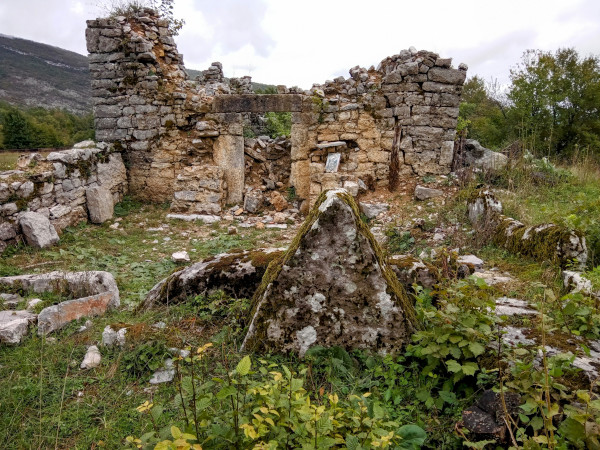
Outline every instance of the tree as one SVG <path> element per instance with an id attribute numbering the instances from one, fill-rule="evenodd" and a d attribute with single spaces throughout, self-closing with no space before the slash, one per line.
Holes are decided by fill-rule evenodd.
<path id="1" fill-rule="evenodd" d="M 558 49 L 555 53 L 530 50 L 525 52 L 519 65 L 511 71 L 512 85 L 508 97 L 512 103 L 511 112 L 511 121 L 521 136 L 527 140 L 530 147 L 536 150 L 562 155 L 567 155 L 577 147 L 588 147 L 593 151 L 600 155 L 600 60 L 597 55 L 581 58 L 574 48 Z"/>
<path id="2" fill-rule="evenodd" d="M 498 83 L 494 81 L 487 83 L 481 78 L 476 75 L 468 80 L 464 85 L 460 107 L 460 118 L 467 126 L 469 138 L 477 139 L 482 145 L 492 148 L 498 148 L 506 144 L 510 134 L 507 118 L 507 104 Z"/>
<path id="3" fill-rule="evenodd" d="M 18 110 L 13 108 L 3 114 L 2 120 L 4 139 L 4 147 L 10 149 L 21 149 L 33 147 L 33 139 L 32 126 L 25 116 Z"/>

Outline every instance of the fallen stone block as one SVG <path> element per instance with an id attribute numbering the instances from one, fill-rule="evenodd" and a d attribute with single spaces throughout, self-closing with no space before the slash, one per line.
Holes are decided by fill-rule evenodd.
<path id="1" fill-rule="evenodd" d="M 3 342 L 7 344 L 19 344 L 28 331 L 30 324 L 35 323 L 37 316 L 27 311 L 0 311 L 0 342 Z"/>
<path id="2" fill-rule="evenodd" d="M 84 317 L 90 317 L 103 315 L 109 307 L 113 300 L 113 295 L 109 292 L 62 302 L 42 310 L 38 317 L 38 335 L 45 335 L 63 327 L 72 321 Z"/>
<path id="3" fill-rule="evenodd" d="M 179 303 L 190 297 L 218 290 L 222 290 L 227 294 L 237 298 L 251 298 L 260 283 L 269 263 L 282 254 L 284 249 L 258 249 L 251 251 L 241 251 L 221 254 L 194 264 L 174 273 L 154 286 L 140 305 L 140 309 L 147 309 L 158 305 Z"/>
<path id="4" fill-rule="evenodd" d="M 360 211 L 369 219 L 373 219 L 389 209 L 389 205 L 385 203 L 375 203 L 359 202 Z"/>
<path id="5" fill-rule="evenodd" d="M 417 185 L 415 189 L 414 195 L 416 200 L 422 201 L 438 197 L 443 196 L 444 192 L 438 189 L 429 188 L 419 185 Z"/>
<path id="6" fill-rule="evenodd" d="M 87 204 L 90 221 L 93 223 L 100 224 L 112 219 L 114 211 L 114 207 L 113 196 L 109 190 L 101 186 L 86 189 L 86 194 Z"/>
<path id="7" fill-rule="evenodd" d="M 293 352 L 303 356 L 308 349 L 316 345 L 368 349 L 382 353 L 400 352 L 416 325 L 415 309 L 393 271 L 383 258 L 382 251 L 360 216 L 358 208 L 351 195 L 343 189 L 328 190 L 321 195 L 287 251 L 270 264 L 252 300 L 251 323 L 241 349 L 251 351 Z"/>
<path id="8" fill-rule="evenodd" d="M 64 326 L 71 321 L 84 317 L 102 315 L 107 309 L 120 306 L 119 291 L 113 276 L 107 272 L 100 271 L 78 272 L 60 272 L 56 271 L 45 274 L 33 275 L 24 275 L 0 278 L 0 290 L 10 291 L 16 289 L 20 291 L 37 293 L 52 292 L 76 298 L 43 309 L 38 316 L 38 335 L 46 334 Z"/>
<path id="9" fill-rule="evenodd" d="M 35 212 L 26 212 L 20 216 L 19 221 L 22 231 L 28 244 L 33 247 L 40 248 L 45 248 L 55 244 L 59 241 L 59 236 L 47 217 Z"/>
<path id="10" fill-rule="evenodd" d="M 585 237 L 581 232 L 551 223 L 545 223 L 532 226 L 527 226 L 516 220 L 502 214 L 502 206 L 495 198 L 492 192 L 488 190 L 481 190 L 468 200 L 469 217 L 474 227 L 478 232 L 489 236 L 494 243 L 514 253 L 531 257 L 536 260 L 541 261 L 548 260 L 563 267 L 573 263 L 579 268 L 584 268 L 587 261 L 588 253 Z"/>

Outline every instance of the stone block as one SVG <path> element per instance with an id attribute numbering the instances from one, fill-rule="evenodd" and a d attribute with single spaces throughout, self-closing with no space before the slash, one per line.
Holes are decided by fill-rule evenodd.
<path id="1" fill-rule="evenodd" d="M 112 218 L 114 210 L 113 197 L 109 189 L 100 186 L 86 189 L 87 208 L 91 222 L 99 224 L 103 223 Z"/>
<path id="2" fill-rule="evenodd" d="M 55 244 L 59 241 L 58 235 L 47 217 L 35 212 L 28 212 L 21 215 L 19 219 L 20 226 L 28 244 L 37 248 L 45 248 Z"/>

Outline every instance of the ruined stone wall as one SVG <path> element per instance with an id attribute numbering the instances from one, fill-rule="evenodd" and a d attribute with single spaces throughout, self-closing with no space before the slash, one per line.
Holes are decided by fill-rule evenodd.
<path id="1" fill-rule="evenodd" d="M 439 58 L 437 54 L 425 51 L 406 50 L 382 61 L 377 69 L 352 68 L 348 79 L 340 77 L 323 85 L 315 85 L 311 90 L 313 103 L 316 108 L 312 118 L 303 119 L 310 124 L 306 130 L 301 129 L 292 136 L 295 141 L 293 180 L 300 195 L 315 198 L 324 190 L 341 186 L 347 181 L 375 182 L 379 186 L 386 186 L 389 181 L 392 154 L 398 154 L 398 175 L 400 179 L 409 175 L 446 174 L 450 172 L 453 155 L 453 146 L 462 86 L 466 77 L 466 66 L 462 65 L 457 69 L 451 68 L 451 60 Z M 341 161 L 337 172 L 326 172 L 326 160 L 330 153 L 341 153 Z"/>
<path id="2" fill-rule="evenodd" d="M 398 177 L 449 173 L 453 155 L 453 143 L 461 91 L 466 75 L 466 65 L 453 70 L 450 61 L 430 52 L 406 50 L 381 62 L 378 68 L 352 68 L 348 80 L 341 77 L 307 91 L 278 87 L 278 95 L 250 95 L 250 78 L 224 80 L 221 64 L 215 63 L 196 81 L 189 80 L 167 24 L 150 10 L 144 10 L 136 17 L 89 20 L 86 34 L 90 61 L 97 139 L 121 145 L 127 163 L 130 191 L 139 198 L 157 201 L 173 200 L 172 207 L 176 212 L 219 213 L 226 204 L 241 204 L 246 186 L 243 127 L 244 117 L 269 111 L 292 112 L 291 151 L 285 158 L 292 158 L 289 182 L 300 199 L 306 200 L 305 211 L 323 189 L 342 186 L 349 181 L 386 186 L 392 174 Z M 325 170 L 329 153 L 340 153 L 340 165 L 332 170 Z M 393 161 L 397 163 L 397 173 L 390 173 Z"/>
<path id="3" fill-rule="evenodd" d="M 95 145 L 88 140 L 89 147 L 53 152 L 45 157 L 35 153 L 19 161 L 19 170 L 0 172 L 0 252 L 10 244 L 14 244 L 22 240 L 22 231 L 19 225 L 19 218 L 25 212 L 36 212 L 48 218 L 55 229 L 59 232 L 68 226 L 72 226 L 80 222 L 88 220 L 88 199 L 85 192 L 90 188 L 104 187 L 112 193 L 114 203 L 120 202 L 127 191 L 126 170 L 119 152 L 114 152 L 112 147 L 106 144 Z"/>

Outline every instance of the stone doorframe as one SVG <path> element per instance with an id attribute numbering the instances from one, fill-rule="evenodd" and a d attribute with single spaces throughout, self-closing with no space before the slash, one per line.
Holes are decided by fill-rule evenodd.
<path id="1" fill-rule="evenodd" d="M 245 181 L 244 144 L 242 116 L 245 113 L 292 112 L 291 143 L 292 167 L 289 184 L 295 187 L 297 195 L 301 198 L 308 198 L 310 186 L 310 177 L 300 177 L 298 156 L 304 154 L 308 155 L 307 141 L 308 128 L 310 124 L 312 107 L 310 102 L 307 102 L 305 96 L 298 94 L 251 94 L 231 95 L 216 95 L 212 107 L 213 114 L 229 132 L 220 134 L 215 141 L 213 157 L 216 165 L 223 169 L 224 179 L 227 184 L 227 204 L 239 204 L 243 202 L 243 196 Z M 307 176 L 309 168 L 307 164 L 306 171 Z"/>

